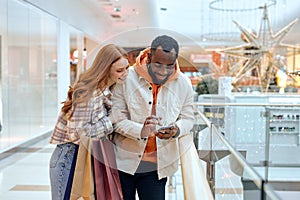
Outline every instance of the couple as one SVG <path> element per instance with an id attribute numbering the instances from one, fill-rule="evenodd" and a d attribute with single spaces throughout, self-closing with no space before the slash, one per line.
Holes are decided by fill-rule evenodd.
<path id="1" fill-rule="evenodd" d="M 165 188 L 167 177 L 172 175 L 177 171 L 179 155 L 178 138 L 188 134 L 193 125 L 193 90 L 189 79 L 180 72 L 177 62 L 179 47 L 176 40 L 166 35 L 161 35 L 152 40 L 151 47 L 143 50 L 137 58 L 136 63 L 133 67 L 128 68 L 128 61 L 124 50 L 114 45 L 107 45 L 100 50 L 91 68 L 82 74 L 74 86 L 69 90 L 68 98 L 64 104 L 59 118 L 68 119 L 62 123 L 58 121 L 50 143 L 57 144 L 50 161 L 50 174 L 52 199 L 64 199 L 69 178 L 72 174 L 72 161 L 78 150 L 78 145 L 81 137 L 85 136 L 100 140 L 109 136 L 114 131 L 114 138 L 116 159 L 124 200 L 134 200 L 137 191 L 140 200 L 153 199 L 165 199 Z"/>

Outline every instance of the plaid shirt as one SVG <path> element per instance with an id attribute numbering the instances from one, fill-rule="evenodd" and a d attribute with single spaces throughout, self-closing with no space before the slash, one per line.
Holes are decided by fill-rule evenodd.
<path id="1" fill-rule="evenodd" d="M 80 137 L 84 136 L 96 139 L 100 139 L 104 138 L 109 135 L 113 131 L 113 127 L 111 122 L 108 116 L 110 112 L 111 108 L 111 103 L 110 99 L 111 93 L 107 88 L 103 93 L 98 90 L 95 91 L 93 97 L 87 102 L 77 104 L 74 110 L 73 114 L 71 118 L 69 118 L 71 111 L 65 115 L 62 111 L 60 112 L 53 132 L 50 141 L 51 144 L 59 144 L 71 142 L 79 145 Z"/>

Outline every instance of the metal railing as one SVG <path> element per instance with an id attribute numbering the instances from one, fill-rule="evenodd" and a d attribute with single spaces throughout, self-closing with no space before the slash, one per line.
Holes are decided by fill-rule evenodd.
<path id="1" fill-rule="evenodd" d="M 278 104 L 236 103 L 195 103 L 195 116 L 199 119 L 195 121 L 195 126 L 199 125 L 199 121 L 203 128 L 202 130 L 194 128 L 194 137 L 197 137 L 196 144 L 202 136 L 202 145 L 197 144 L 199 157 L 202 161 L 206 162 L 206 173 L 207 179 L 215 199 L 223 199 L 224 196 L 235 196 L 231 199 L 268 199 L 275 200 L 284 199 L 279 197 L 278 191 L 289 189 L 295 191 L 299 185 L 297 180 L 289 180 L 288 178 L 278 181 L 269 178 L 270 167 L 286 167 L 287 163 L 278 164 L 271 162 L 276 160 L 272 154 L 276 149 L 276 144 L 272 144 L 273 136 L 276 138 L 278 135 L 272 135 L 270 131 L 270 123 L 272 116 L 272 112 L 279 109 L 289 111 L 294 108 L 296 114 L 300 108 L 300 104 Z M 232 122 L 229 117 L 238 117 L 227 113 L 238 113 L 241 109 L 245 112 L 248 108 L 255 114 L 254 118 L 260 116 L 261 125 L 264 131 L 260 131 L 260 139 L 258 152 L 263 152 L 263 159 L 258 162 L 253 162 L 252 148 L 255 144 L 238 144 L 229 139 L 227 129 L 214 124 L 212 119 L 208 119 L 211 114 L 206 115 L 202 109 L 206 107 L 210 108 L 221 107 L 232 110 L 224 114 L 223 118 L 227 118 L 223 126 L 228 125 L 225 123 Z M 298 130 L 292 136 L 298 137 L 298 144 L 294 145 L 296 150 L 300 143 L 299 132 L 299 116 L 297 113 L 290 122 L 297 124 Z M 278 120 L 279 126 L 283 127 L 290 121 Z M 231 134 L 239 135 L 240 131 L 231 127 Z M 291 167 L 300 167 L 296 164 L 287 165 Z M 233 165 L 238 166 L 237 169 L 233 170 Z M 231 180 L 225 175 L 233 177 Z M 246 154 L 250 158 L 246 159 Z M 230 165 L 225 165 L 227 161 Z M 232 126 L 237 125 L 233 122 Z M 277 145 L 281 147 L 282 143 Z M 246 127 L 250 129 L 254 127 Z M 287 136 L 278 134 L 279 136 Z M 255 130 L 252 135 L 255 135 Z M 287 149 L 290 144 L 287 144 Z M 248 147 L 251 147 L 249 151 Z"/>

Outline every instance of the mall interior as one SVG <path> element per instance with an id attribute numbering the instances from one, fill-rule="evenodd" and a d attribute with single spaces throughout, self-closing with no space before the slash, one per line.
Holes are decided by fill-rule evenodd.
<path id="1" fill-rule="evenodd" d="M 189 77 L 194 89 L 194 125 L 190 133 L 193 137 L 194 151 L 187 157 L 180 158 L 179 170 L 172 176 L 167 178 L 166 200 L 243 200 L 292 200 L 300 198 L 300 121 L 300 41 L 299 4 L 298 0 L 188 0 L 61 0 L 0 0 L 0 199 L 11 200 L 50 200 L 49 160 L 56 145 L 48 143 L 63 102 L 66 97 L 69 86 L 73 84 L 81 73 L 89 67 L 97 50 L 105 44 L 112 43 L 119 45 L 128 51 L 130 65 L 134 64 L 139 51 L 147 47 L 156 36 L 164 34 L 174 37 L 181 46 L 178 61 L 181 71 Z M 186 168 L 181 164 L 188 160 L 192 164 Z"/>

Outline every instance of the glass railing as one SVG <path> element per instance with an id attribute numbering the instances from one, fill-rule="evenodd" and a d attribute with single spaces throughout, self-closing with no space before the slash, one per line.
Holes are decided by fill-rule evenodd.
<path id="1" fill-rule="evenodd" d="M 300 144 L 299 124 L 300 104 L 296 103 L 288 103 L 284 101 L 281 103 L 243 103 L 215 102 L 195 103 L 195 114 L 196 118 L 193 130 L 195 144 L 198 150 L 199 157 L 205 166 L 207 179 L 215 199 L 256 199 L 265 199 L 276 200 L 292 199 L 300 196 L 300 158 L 298 155 Z"/>

